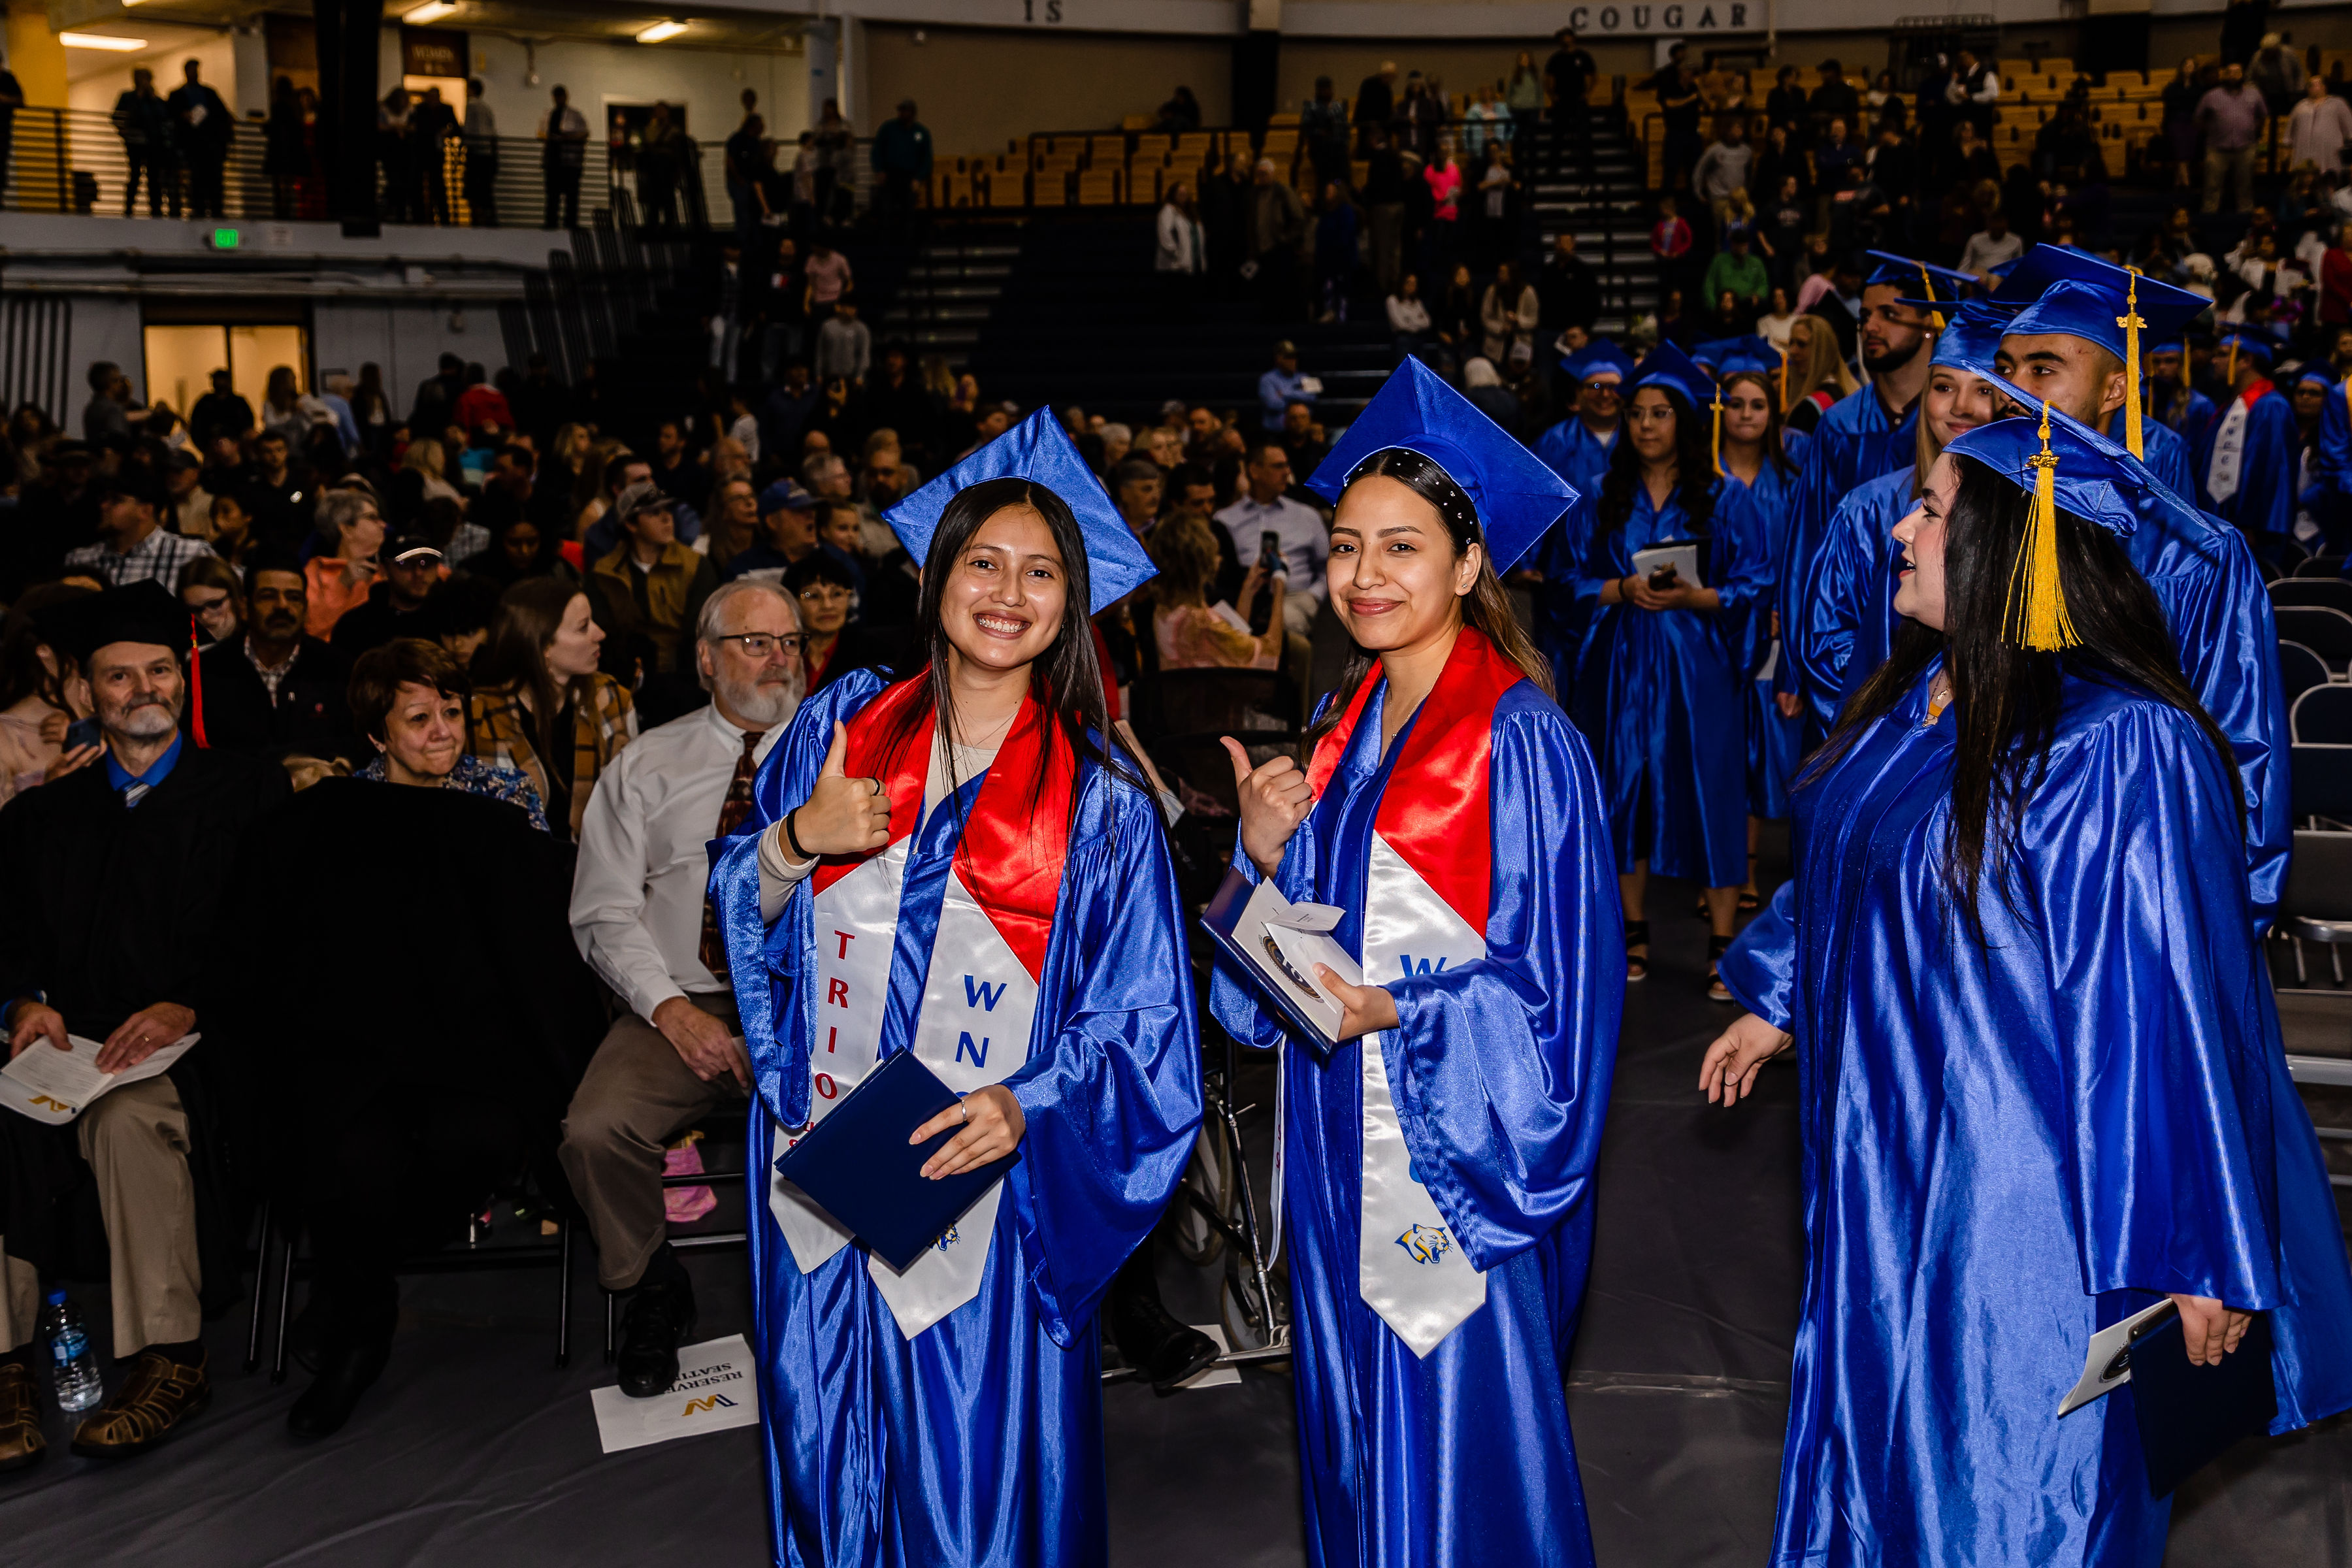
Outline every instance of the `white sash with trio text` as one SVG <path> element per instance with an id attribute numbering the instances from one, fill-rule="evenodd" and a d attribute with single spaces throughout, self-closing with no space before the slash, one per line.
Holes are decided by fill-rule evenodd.
<path id="1" fill-rule="evenodd" d="M 950 870 L 911 1049 L 959 1095 L 1003 1080 L 1025 1063 L 1039 987 L 957 875 Z M 811 1053 L 812 1128 L 878 1063 L 886 1002 L 910 837 L 855 868 L 814 896 L 816 1022 Z M 933 1246 L 902 1273 L 869 1255 L 867 1269 L 906 1337 L 912 1338 L 978 1295 L 1003 1190 L 1001 1179 Z M 771 1174 L 770 1208 L 803 1274 L 815 1271 L 849 1242 L 851 1235 L 788 1181 Z M 772 1153 L 779 1158 L 797 1139 L 778 1126 Z"/>

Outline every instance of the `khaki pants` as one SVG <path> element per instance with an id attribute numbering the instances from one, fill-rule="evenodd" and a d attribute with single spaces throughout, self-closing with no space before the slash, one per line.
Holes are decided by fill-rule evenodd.
<path id="1" fill-rule="evenodd" d="M 2242 211 L 2253 205 L 2253 176 L 2256 148 L 2251 145 L 2238 150 L 2209 150 L 2205 156 L 2202 211 L 2209 213 L 2220 211 L 2224 180 L 2231 185 L 2232 198 L 2229 210 Z"/>
<path id="2" fill-rule="evenodd" d="M 97 1180 L 110 1253 L 114 1355 L 125 1359 L 150 1344 L 193 1341 L 201 1333 L 200 1274 L 186 1112 L 170 1079 L 160 1077 L 116 1089 L 96 1102 L 76 1124 L 79 1151 Z M 31 1265 L 11 1256 L 0 1258 L 0 1350 L 26 1345 L 36 1334 L 40 1300 L 38 1276 Z"/>
<path id="3" fill-rule="evenodd" d="M 614 1023 L 584 1075 L 567 1111 L 560 1158 L 598 1248 L 598 1279 L 606 1290 L 634 1288 L 667 1232 L 661 1174 L 666 1144 L 682 1131 L 724 1108 L 742 1106 L 746 1098 L 730 1075 L 707 1084 L 695 1076 L 667 1040 L 650 1024 L 633 1016 Z M 689 995 L 690 1003 L 737 1028 L 733 998 L 723 994 Z"/>

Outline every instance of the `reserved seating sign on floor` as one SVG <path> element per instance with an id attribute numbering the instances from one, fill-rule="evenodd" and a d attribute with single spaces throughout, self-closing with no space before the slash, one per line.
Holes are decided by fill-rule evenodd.
<path id="1" fill-rule="evenodd" d="M 753 1355 L 741 1333 L 678 1349 L 678 1378 L 669 1392 L 655 1398 L 638 1399 L 624 1394 L 616 1385 L 591 1391 L 603 1451 L 609 1454 L 682 1437 L 755 1425 L 758 1415 Z"/>

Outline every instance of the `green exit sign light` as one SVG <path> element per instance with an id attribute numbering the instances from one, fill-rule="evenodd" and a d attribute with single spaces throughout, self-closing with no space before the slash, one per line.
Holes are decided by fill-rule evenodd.
<path id="1" fill-rule="evenodd" d="M 241 246 L 241 231 L 234 227 L 215 227 L 209 232 L 208 240 L 209 247 L 218 250 L 234 250 Z"/>

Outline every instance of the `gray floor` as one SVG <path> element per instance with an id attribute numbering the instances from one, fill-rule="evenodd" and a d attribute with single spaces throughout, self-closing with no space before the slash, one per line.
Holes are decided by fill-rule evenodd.
<path id="1" fill-rule="evenodd" d="M 600 1323 L 587 1321 L 571 1369 L 553 1370 L 554 1276 L 544 1270 L 409 1279 L 394 1364 L 345 1433 L 314 1447 L 294 1445 L 282 1425 L 301 1373 L 282 1386 L 242 1371 L 242 1311 L 211 1331 L 216 1394 L 209 1413 L 163 1451 L 110 1468 L 68 1457 L 65 1419 L 52 1416 L 53 1457 L 37 1470 L 0 1481 L 0 1559 L 21 1563 L 333 1564 L 340 1568 L 695 1562 L 702 1568 L 752 1568 L 765 1560 L 764 1490 L 756 1435 L 748 1429 L 602 1458 L 587 1392 L 612 1378 L 596 1353 Z M 1603 1568 L 1761 1564 L 1769 1547 L 1799 1262 L 1793 1072 L 1770 1068 L 1756 1100 L 1734 1112 L 1708 1110 L 1692 1090 L 1699 1052 L 1727 1015 L 1697 995 L 1704 928 L 1686 915 L 1690 890 L 1663 882 L 1653 892 L 1659 963 L 1630 997 L 1602 1172 L 1593 1278 L 1575 1357 L 1570 1407 Z M 1241 1385 L 1159 1397 L 1131 1384 L 1105 1388 L 1114 1563 L 1287 1568 L 1302 1563 L 1289 1383 L 1282 1372 L 1248 1371 Z M 2177 1510 L 2170 1563 L 2188 1568 L 2352 1563 L 2352 1423 L 2340 1419 L 2305 1435 L 2249 1444 L 2194 1482 Z M 694 1258 L 706 1338 L 748 1330 L 744 1269 L 739 1255 Z M 2291 1009 L 2297 1040 L 2352 1048 L 2352 998 Z M 1166 1272 L 1170 1305 L 1198 1322 L 1213 1314 L 1208 1278 Z M 102 1291 L 81 1295 L 102 1323 Z"/>

